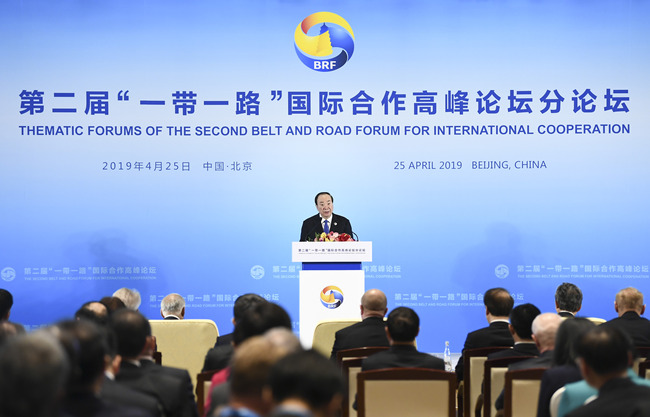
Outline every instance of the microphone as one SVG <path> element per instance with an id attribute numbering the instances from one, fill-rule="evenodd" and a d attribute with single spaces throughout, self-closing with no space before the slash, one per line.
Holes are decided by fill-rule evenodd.
<path id="1" fill-rule="evenodd" d="M 355 241 L 359 241 L 359 238 L 357 234 L 353 232 L 352 231 L 352 235 Z"/>
<path id="2" fill-rule="evenodd" d="M 305 241 L 307 241 L 311 238 L 312 240 L 315 236 L 315 232 L 321 227 L 320 222 L 319 224 L 314 226 L 304 235 Z"/>

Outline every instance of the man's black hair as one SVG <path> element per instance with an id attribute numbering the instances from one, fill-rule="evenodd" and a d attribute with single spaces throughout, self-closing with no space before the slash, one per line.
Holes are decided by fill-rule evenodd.
<path id="1" fill-rule="evenodd" d="M 237 322 L 242 316 L 246 310 L 255 305 L 260 303 L 267 302 L 264 298 L 257 294 L 252 293 L 248 293 L 240 296 L 236 299 L 233 308 L 233 313 L 235 322 Z"/>
<path id="2" fill-rule="evenodd" d="M 315 197 L 315 199 L 314 199 L 316 206 L 318 203 L 318 197 L 322 195 L 328 195 L 330 197 L 332 204 L 334 201 L 333 196 L 328 192 L 319 192 Z"/>
<path id="3" fill-rule="evenodd" d="M 108 309 L 106 315 L 102 315 L 89 308 L 90 305 L 94 303 L 105 305 L 97 301 L 90 301 L 83 304 L 75 313 L 74 318 L 77 319 L 89 320 L 100 326 L 106 326 L 108 323 Z"/>
<path id="4" fill-rule="evenodd" d="M 7 317 L 13 305 L 13 296 L 8 290 L 4 289 L 0 289 L 0 320 L 4 320 L 8 318 Z"/>
<path id="5" fill-rule="evenodd" d="M 108 352 L 105 335 L 101 327 L 88 320 L 68 320 L 56 324 L 59 331 L 58 337 L 68 356 L 71 371 L 68 386 L 68 392 L 91 392 L 94 388 L 94 384 L 104 372 L 105 364 L 105 356 Z"/>
<path id="6" fill-rule="evenodd" d="M 390 312 L 387 319 L 387 327 L 391 337 L 394 341 L 401 342 L 412 342 L 418 334 L 420 321 L 418 316 L 415 311 L 407 307 L 397 307 Z"/>
<path id="7" fill-rule="evenodd" d="M 557 289 L 555 295 L 555 301 L 559 309 L 570 312 L 575 312 L 580 310 L 583 297 L 581 290 L 575 285 L 570 283 L 562 283 Z"/>
<path id="8" fill-rule="evenodd" d="M 630 360 L 633 348 L 633 344 L 629 336 L 621 330 L 612 326 L 596 326 L 581 336 L 576 347 L 577 354 L 597 375 L 606 376 L 612 374 L 624 372 L 630 364 Z"/>
<path id="9" fill-rule="evenodd" d="M 236 322 L 233 334 L 233 344 L 238 345 L 248 338 L 253 336 L 260 335 L 272 328 L 279 327 L 284 327 L 291 330 L 292 326 L 291 320 L 287 312 L 280 306 L 271 302 L 264 302 L 255 305 L 245 311 L 241 318 Z"/>
<path id="10" fill-rule="evenodd" d="M 487 308 L 488 312 L 495 316 L 504 317 L 508 317 L 512 310 L 514 303 L 513 299 L 506 289 L 500 287 L 489 289 L 484 295 L 484 303 Z"/>
<path id="11" fill-rule="evenodd" d="M 556 335 L 555 346 L 553 352 L 553 366 L 558 366 L 567 365 L 578 366 L 575 362 L 577 355 L 576 345 L 580 337 L 595 326 L 593 322 L 586 318 L 577 317 L 569 320 L 564 320 L 559 327 Z"/>
<path id="12" fill-rule="evenodd" d="M 510 314 L 510 322 L 515 332 L 520 338 L 527 339 L 532 339 L 532 322 L 541 312 L 535 305 L 528 303 L 522 304 L 513 308 Z"/>
<path id="13" fill-rule="evenodd" d="M 313 411 L 327 406 L 336 394 L 344 395 L 344 384 L 340 370 L 334 363 L 315 351 L 311 350 L 291 354 L 279 360 L 270 371 L 269 381 L 274 401 L 281 402 L 287 399 L 295 398 L 305 401 Z"/>
<path id="14" fill-rule="evenodd" d="M 147 337 L 151 335 L 151 327 L 148 320 L 138 311 L 127 309 L 121 309 L 114 312 L 110 322 L 117 341 L 117 352 L 124 358 L 134 358 L 140 355 L 146 343 Z"/>

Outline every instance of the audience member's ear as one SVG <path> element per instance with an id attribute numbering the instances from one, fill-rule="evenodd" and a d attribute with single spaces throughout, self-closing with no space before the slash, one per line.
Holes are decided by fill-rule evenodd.
<path id="1" fill-rule="evenodd" d="M 514 338 L 515 333 L 514 328 L 510 323 L 508 326 L 508 328 L 510 333 Z"/>
<path id="2" fill-rule="evenodd" d="M 165 318 L 165 317 L 162 310 L 160 310 L 160 314 L 163 319 Z"/>
<path id="3" fill-rule="evenodd" d="M 646 305 L 643 305 L 641 309 L 640 315 L 643 315 L 645 311 L 646 307 Z"/>

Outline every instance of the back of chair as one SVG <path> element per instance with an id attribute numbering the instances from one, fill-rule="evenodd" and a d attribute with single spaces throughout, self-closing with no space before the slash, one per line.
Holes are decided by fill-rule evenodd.
<path id="1" fill-rule="evenodd" d="M 599 325 L 606 322 L 606 320 L 601 318 L 593 317 L 587 317 L 587 319 L 594 323 L 594 324 Z"/>
<path id="2" fill-rule="evenodd" d="M 195 390 L 196 394 L 198 415 L 201 417 L 204 415 L 204 408 L 206 396 L 209 392 L 212 376 L 219 371 L 217 370 L 212 370 L 199 373 L 196 377 L 196 386 Z"/>
<path id="3" fill-rule="evenodd" d="M 329 320 L 319 322 L 315 328 L 313 337 L 312 348 L 327 357 L 330 357 L 335 338 L 335 333 L 339 330 L 361 321 L 360 317 L 359 319 L 351 319 Z"/>
<path id="4" fill-rule="evenodd" d="M 532 356 L 516 356 L 514 357 L 509 357 L 496 359 L 486 360 L 484 364 L 484 379 L 483 396 L 484 400 L 483 405 L 483 417 L 490 417 L 496 415 L 495 401 L 504 388 L 505 382 L 505 375 L 507 371 L 507 367 L 512 363 L 518 362 L 527 359 L 532 358 Z"/>
<path id="5" fill-rule="evenodd" d="M 473 412 L 476 407 L 477 399 L 481 392 L 481 388 L 483 381 L 484 363 L 487 359 L 489 353 L 511 348 L 508 346 L 501 347 L 491 347 L 472 349 L 468 349 L 462 352 L 463 358 L 463 416 L 468 417 L 473 416 Z"/>
<path id="6" fill-rule="evenodd" d="M 211 320 L 197 319 L 188 319 L 184 320 L 149 320 L 152 329 L 152 333 L 156 338 L 157 347 L 164 357 L 164 365 L 178 368 L 187 369 L 196 387 L 196 375 L 201 372 L 207 351 L 214 346 L 218 335 L 217 325 Z"/>
<path id="7" fill-rule="evenodd" d="M 346 385 L 348 388 L 348 395 L 344 398 L 342 406 L 342 417 L 356 417 L 357 413 L 352 407 L 356 396 L 357 391 L 356 376 L 361 370 L 361 364 L 362 360 L 371 355 L 388 349 L 388 347 L 365 347 L 361 348 L 342 350 L 336 353 L 339 366 L 342 370 Z"/>
<path id="8" fill-rule="evenodd" d="M 530 369 L 508 371 L 505 376 L 504 409 L 504 417 L 535 417 L 537 414 L 537 408 L 542 375 L 548 369 L 544 368 L 534 368 Z"/>
<path id="9" fill-rule="evenodd" d="M 384 417 L 407 416 L 411 417 L 430 416 L 443 416 L 454 417 L 456 412 L 455 407 L 455 399 L 456 377 L 454 373 L 437 370 L 417 368 L 390 368 L 390 369 L 363 371 L 357 375 L 358 388 L 357 393 L 357 417 Z"/>

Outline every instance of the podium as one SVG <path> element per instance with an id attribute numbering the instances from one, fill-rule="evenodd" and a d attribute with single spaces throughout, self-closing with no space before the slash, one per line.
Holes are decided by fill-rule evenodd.
<path id="1" fill-rule="evenodd" d="M 292 242 L 292 262 L 302 262 L 302 269 L 299 275 L 299 329 L 300 341 L 305 348 L 311 348 L 315 326 L 321 321 L 360 318 L 359 304 L 365 289 L 365 274 L 361 262 L 372 262 L 372 242 L 363 242 L 349 241 L 347 242 Z"/>

